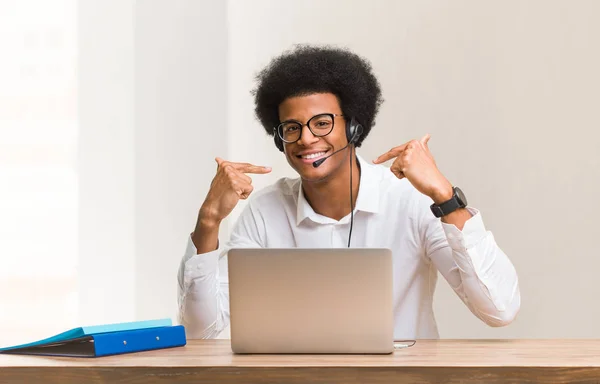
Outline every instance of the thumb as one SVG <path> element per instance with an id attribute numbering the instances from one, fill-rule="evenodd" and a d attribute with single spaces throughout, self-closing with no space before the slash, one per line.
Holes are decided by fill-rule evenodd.
<path id="1" fill-rule="evenodd" d="M 431 136 L 429 135 L 431 134 L 427 134 L 421 139 L 421 143 L 428 149 L 429 149 L 428 146 L 428 142 Z"/>
<path id="2" fill-rule="evenodd" d="M 219 167 L 223 162 L 225 161 L 222 158 L 218 157 L 216 157 L 215 160 Z"/>

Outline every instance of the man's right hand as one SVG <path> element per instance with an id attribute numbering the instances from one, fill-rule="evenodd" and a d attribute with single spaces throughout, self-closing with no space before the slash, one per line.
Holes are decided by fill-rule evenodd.
<path id="1" fill-rule="evenodd" d="M 210 189 L 200 210 L 198 220 L 193 239 L 199 253 L 216 249 L 218 234 L 218 229 L 221 221 L 227 217 L 235 207 L 240 199 L 246 200 L 253 191 L 252 180 L 247 174 L 265 174 L 271 172 L 271 167 L 258 166 L 247 163 L 240 163 L 225 161 L 217 156 L 217 172 L 211 183 Z"/>
<path id="2" fill-rule="evenodd" d="M 201 214 L 204 220 L 219 223 L 228 216 L 237 204 L 240 199 L 246 200 L 253 190 L 252 179 L 245 173 L 256 174 L 265 174 L 270 172 L 272 168 L 243 163 L 229 162 L 217 157 L 216 161 L 218 165 L 216 174 L 211 184 L 210 189 L 201 210 Z"/>

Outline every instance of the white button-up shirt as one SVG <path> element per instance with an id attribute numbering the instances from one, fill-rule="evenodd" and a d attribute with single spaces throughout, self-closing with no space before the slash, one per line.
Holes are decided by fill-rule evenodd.
<path id="1" fill-rule="evenodd" d="M 473 216 L 466 222 L 462 231 L 453 225 L 444 223 L 429 210 L 432 200 L 415 189 L 407 179 L 397 179 L 386 166 L 368 163 L 358 156 L 361 169 L 361 178 L 355 208 L 351 247 L 390 248 L 393 256 L 394 339 L 439 338 L 438 331 L 433 311 L 433 297 L 439 271 L 472 313 L 490 326 L 502 326 L 512 322 L 520 307 L 520 296 L 517 273 L 507 255 L 498 247 L 491 232 L 486 231 L 480 212 L 473 208 L 468 208 Z M 230 248 L 256 247 L 287 248 L 291 247 L 314 248 L 347 247 L 350 222 L 350 214 L 338 221 L 316 213 L 304 197 L 300 179 L 282 178 L 269 187 L 253 193 L 235 225 L 227 244 L 220 244 L 217 250 L 199 255 L 189 236 L 187 248 L 179 269 L 178 321 L 185 326 L 190 338 L 215 338 L 229 325 L 229 294 L 227 276 L 219 273 L 219 259 L 225 256 Z"/>

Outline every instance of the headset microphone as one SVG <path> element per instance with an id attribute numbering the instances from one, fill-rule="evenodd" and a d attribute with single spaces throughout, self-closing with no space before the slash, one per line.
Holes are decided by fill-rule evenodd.
<path id="1" fill-rule="evenodd" d="M 317 160 L 312 163 L 313 167 L 316 168 L 320 166 L 325 160 L 337 153 L 347 148 L 350 144 L 349 142 L 347 145 L 340 149 L 335 151 L 331 154 L 327 156 Z"/>

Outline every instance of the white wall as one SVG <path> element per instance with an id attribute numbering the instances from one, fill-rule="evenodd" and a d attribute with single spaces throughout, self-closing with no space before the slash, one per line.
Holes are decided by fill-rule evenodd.
<path id="1" fill-rule="evenodd" d="M 431 133 L 430 146 L 442 171 L 454 183 L 464 188 L 472 205 L 482 210 L 485 223 L 514 263 L 519 273 L 522 293 L 522 309 L 516 321 L 507 328 L 490 329 L 474 317 L 440 278 L 435 306 L 441 337 L 599 337 L 600 308 L 595 299 L 600 290 L 595 278 L 600 265 L 597 246 L 600 185 L 599 154 L 595 147 L 600 140 L 600 117 L 597 112 L 600 95 L 600 26 L 593 20 L 600 12 L 600 1 L 510 1 L 498 2 L 460 1 L 331 1 L 229 0 L 229 76 L 230 157 L 275 167 L 272 174 L 254 178 L 257 188 L 293 172 L 253 118 L 252 96 L 247 92 L 254 86 L 254 74 L 274 56 L 295 43 L 327 43 L 347 46 L 369 59 L 379 77 L 386 100 L 374 129 L 358 153 L 370 159 L 403 142 Z"/>
<path id="2" fill-rule="evenodd" d="M 78 129 L 76 96 L 77 92 L 77 5 L 75 0 L 21 0 L 17 1 L 0 1 L 0 347 L 36 340 L 78 324 L 78 241 L 77 150 Z"/>
<path id="3" fill-rule="evenodd" d="M 135 264 L 134 175 L 134 81 L 133 0 L 111 0 L 103 1 L 83 0 L 78 3 L 78 103 L 79 125 L 78 150 L 79 210 L 79 261 L 77 268 L 79 279 L 79 322 L 86 325 L 135 320 L 135 301 L 134 291 L 136 276 Z"/>
<path id="4" fill-rule="evenodd" d="M 137 1 L 135 11 L 135 210 L 136 278 L 135 282 L 136 316 L 140 318 L 175 317 L 177 284 L 176 278 L 179 262 L 184 253 L 187 237 L 194 227 L 198 210 L 202 203 L 216 169 L 215 157 L 226 153 L 228 115 L 226 93 L 227 65 L 227 43 L 226 2 L 216 0 L 208 1 L 182 0 L 175 1 L 159 0 Z"/>
<path id="5" fill-rule="evenodd" d="M 178 264 L 184 252 L 187 236 L 193 229 L 196 217 L 216 168 L 214 157 L 226 153 L 227 126 L 226 71 L 227 46 L 226 3 L 221 1 L 114 0 L 104 1 L 84 0 L 79 3 L 79 99 L 80 133 L 79 141 L 80 213 L 79 270 L 80 284 L 80 323 L 91 324 L 169 317 L 175 320 Z"/>

